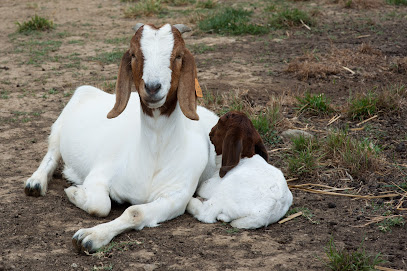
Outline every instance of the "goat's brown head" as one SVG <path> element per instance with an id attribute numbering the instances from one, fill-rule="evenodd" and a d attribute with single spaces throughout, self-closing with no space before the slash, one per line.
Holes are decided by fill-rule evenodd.
<path id="1" fill-rule="evenodd" d="M 127 105 L 131 91 L 131 87 L 133 83 L 140 96 L 141 106 L 144 113 L 153 117 L 153 110 L 159 110 L 161 114 L 170 115 L 174 110 L 178 100 L 182 112 L 187 117 L 193 120 L 200 119 L 196 112 L 197 105 L 195 87 L 195 80 L 197 76 L 195 62 L 192 55 L 186 47 L 181 34 L 191 30 L 183 25 L 176 25 L 172 26 L 167 24 L 159 28 L 151 25 L 138 24 L 133 28 L 136 32 L 130 43 L 130 48 L 125 53 L 122 58 L 119 70 L 116 87 L 116 103 L 113 109 L 108 114 L 107 118 L 115 118 L 123 112 Z"/>
<path id="2" fill-rule="evenodd" d="M 259 134 L 248 117 L 243 112 L 231 111 L 222 116 L 217 123 L 212 129 L 209 135 L 211 142 L 214 144 L 217 155 L 222 155 L 222 166 L 219 173 L 220 177 L 224 177 L 226 173 L 236 166 L 239 162 L 240 158 L 251 157 L 256 154 L 258 154 L 268 161 L 268 154 L 260 135 Z"/>

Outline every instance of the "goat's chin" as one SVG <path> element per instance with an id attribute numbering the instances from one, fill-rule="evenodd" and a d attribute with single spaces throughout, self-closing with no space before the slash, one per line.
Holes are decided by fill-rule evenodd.
<path id="1" fill-rule="evenodd" d="M 144 101 L 144 102 L 148 107 L 152 109 L 156 109 L 162 106 L 162 104 L 163 106 L 166 100 L 164 96 L 161 100 L 155 101 Z"/>

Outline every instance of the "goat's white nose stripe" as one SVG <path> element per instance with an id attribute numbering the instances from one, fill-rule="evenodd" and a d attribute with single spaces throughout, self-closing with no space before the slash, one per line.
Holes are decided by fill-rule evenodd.
<path id="1" fill-rule="evenodd" d="M 140 41 L 141 50 L 144 57 L 144 63 L 143 76 L 142 78 L 146 84 L 153 84 L 160 83 L 162 86 L 161 91 L 163 92 L 162 95 L 166 95 L 168 93 L 171 83 L 171 78 L 170 59 L 174 46 L 174 39 L 171 27 L 171 25 L 167 24 L 158 29 L 154 29 L 147 25 L 144 27 Z"/>

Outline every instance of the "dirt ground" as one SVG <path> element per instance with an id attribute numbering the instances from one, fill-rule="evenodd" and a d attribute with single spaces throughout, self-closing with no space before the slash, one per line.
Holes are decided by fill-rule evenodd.
<path id="1" fill-rule="evenodd" d="M 324 129 L 332 116 L 317 117 L 296 114 L 294 96 L 305 92 L 324 93 L 339 107 L 348 102 L 350 92 L 356 93 L 397 84 L 407 86 L 407 7 L 397 7 L 384 4 L 361 6 L 347 9 L 338 1 L 291 2 L 295 6 L 317 10 L 318 24 L 310 30 L 300 26 L 263 35 L 225 36 L 199 32 L 195 22 L 187 13 L 178 12 L 190 7 L 178 7 L 161 16 L 132 19 L 124 18 L 123 11 L 129 4 L 114 0 L 64 1 L 60 0 L 26 1 L 2 0 L 0 4 L 0 49 L 0 270 L 272 270 L 324 270 L 325 249 L 332 237 L 338 247 L 350 250 L 357 249 L 362 243 L 368 253 L 380 253 L 386 261 L 382 266 L 399 270 L 407 270 L 407 250 L 406 227 L 392 227 L 390 232 L 381 232 L 377 223 L 366 224 L 386 210 L 406 217 L 406 211 L 395 210 L 402 196 L 370 200 L 315 194 L 293 189 L 294 207 L 308 209 L 312 214 L 311 218 L 299 217 L 283 224 L 275 224 L 256 230 L 237 230 L 224 223 L 204 224 L 185 214 L 156 228 L 147 228 L 122 234 L 115 238 L 110 249 L 95 255 L 78 255 L 73 250 L 71 238 L 78 229 L 109 221 L 119 216 L 127 206 L 115 205 L 107 218 L 94 218 L 69 202 L 63 190 L 70 185 L 62 176 L 60 167 L 54 175 L 46 196 L 38 198 L 24 196 L 23 183 L 36 169 L 46 151 L 50 128 L 77 86 L 87 84 L 96 86 L 111 92 L 114 88 L 119 61 L 109 61 L 106 57 L 124 52 L 132 35 L 131 28 L 137 21 L 159 25 L 166 23 L 185 23 L 194 29 L 183 37 L 195 55 L 200 83 L 204 91 L 219 94 L 235 91 L 247 91 L 247 99 L 254 105 L 265 106 L 272 95 L 281 95 L 286 103 L 282 106 L 288 128 L 297 128 L 316 133 Z M 383 164 L 381 168 L 358 177 L 345 179 L 327 173 L 314 177 L 297 178 L 289 184 L 319 183 L 337 187 L 354 187 L 360 195 L 376 195 L 398 191 L 392 184 L 406 184 L 407 110 L 403 107 L 395 113 L 379 112 L 378 117 L 368 122 L 369 128 L 355 133 L 355 137 L 370 137 L 382 146 Z M 56 29 L 45 33 L 29 35 L 17 34 L 16 22 L 27 21 L 34 13 L 53 20 Z M 287 72 L 289 63 L 315 62 L 317 57 L 325 72 L 306 71 Z M 333 125 L 355 128 L 359 121 L 342 118 Z M 282 155 L 278 151 L 271 154 L 271 161 L 285 170 Z M 288 143 L 283 141 L 270 148 L 285 148 Z M 363 43 L 369 45 L 370 51 L 360 49 Z M 225 1 L 232 6 L 235 1 Z M 354 1 L 360 4 L 370 1 Z"/>

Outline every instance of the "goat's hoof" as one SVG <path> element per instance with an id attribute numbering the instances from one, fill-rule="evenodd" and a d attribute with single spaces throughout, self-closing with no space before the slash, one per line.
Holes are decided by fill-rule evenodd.
<path id="1" fill-rule="evenodd" d="M 77 253 L 91 253 L 97 250 L 93 249 L 92 242 L 93 241 L 89 240 L 84 243 L 83 244 L 83 240 L 86 236 L 85 234 L 81 234 L 78 231 L 73 237 L 72 239 L 72 243 L 74 248 Z"/>
<path id="2" fill-rule="evenodd" d="M 83 229 L 80 230 L 75 233 L 72 239 L 72 243 L 74 248 L 77 253 L 86 253 L 84 254 L 92 253 L 96 252 L 98 249 L 104 245 L 108 244 L 110 242 L 111 238 L 106 239 L 107 234 L 104 232 L 99 232 L 96 228 L 99 226 L 97 226 L 93 228 Z"/>
<path id="3" fill-rule="evenodd" d="M 32 184 L 28 182 L 27 183 L 25 187 L 24 191 L 27 196 L 32 196 L 37 197 L 41 196 L 42 191 L 40 183 Z"/>
<path id="4" fill-rule="evenodd" d="M 90 240 L 84 243 L 83 245 L 82 240 L 83 239 L 79 239 L 78 236 L 74 236 L 72 240 L 72 242 L 74 249 L 77 253 L 91 253 L 95 251 L 95 250 L 92 249 L 92 241 Z"/>

